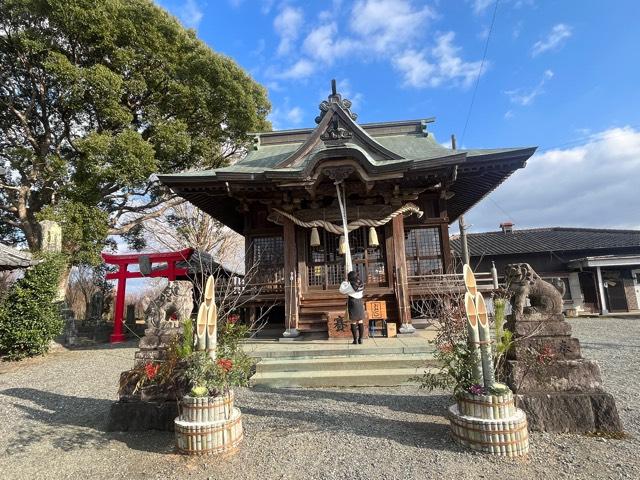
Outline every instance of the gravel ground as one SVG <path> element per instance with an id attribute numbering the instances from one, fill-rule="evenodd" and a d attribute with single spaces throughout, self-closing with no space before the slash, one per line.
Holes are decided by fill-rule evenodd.
<path id="1" fill-rule="evenodd" d="M 132 365 L 134 346 L 54 353 L 42 358 L 0 366 L 0 478 L 23 479 L 106 478 L 321 479 L 400 479 L 437 477 L 441 479 L 492 478 L 598 479 L 640 478 L 640 425 L 637 395 L 640 373 L 637 362 L 640 351 L 640 319 L 572 319 L 575 334 L 581 339 L 585 357 L 600 361 L 607 390 L 616 397 L 618 408 L 629 437 L 623 441 L 574 435 L 531 434 L 531 454 L 525 459 L 512 460 L 471 453 L 451 442 L 443 412 L 451 402 L 448 395 L 418 391 L 415 387 L 387 388 L 279 390 L 240 390 L 237 402 L 244 413 L 245 441 L 239 453 L 227 460 L 213 457 L 187 458 L 173 453 L 173 434 L 163 432 L 109 433 L 104 431 L 105 418 L 115 393 L 119 372 Z"/>

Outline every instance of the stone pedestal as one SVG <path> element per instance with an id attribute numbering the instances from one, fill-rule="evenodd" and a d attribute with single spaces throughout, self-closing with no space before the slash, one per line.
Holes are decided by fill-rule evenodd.
<path id="1" fill-rule="evenodd" d="M 163 322 L 160 327 L 151 327 L 146 329 L 144 337 L 142 337 L 139 343 L 139 350 L 135 352 L 134 356 L 135 362 L 135 367 L 140 367 L 150 362 L 165 361 L 168 348 L 171 342 L 181 331 L 181 327 L 177 327 L 169 322 Z"/>
<path id="2" fill-rule="evenodd" d="M 120 385 L 124 386 L 120 391 L 119 401 L 112 404 L 109 416 L 107 429 L 111 431 L 174 430 L 174 420 L 178 414 L 177 400 L 178 390 L 185 386 L 175 385 L 161 388 L 156 385 L 149 385 L 134 392 L 137 377 L 131 375 L 131 371 L 126 371 L 121 374 Z M 161 363 L 167 358 L 167 351 L 172 341 L 180 332 L 182 327 L 175 326 L 175 322 L 162 321 L 159 327 L 150 327 L 145 330 L 145 336 L 139 341 L 139 350 L 134 353 L 134 368 L 140 368 L 149 363 Z"/>
<path id="3" fill-rule="evenodd" d="M 111 405 L 107 427 L 107 431 L 142 431 L 151 430 L 174 431 L 174 420 L 178 414 L 178 405 L 176 400 L 172 401 L 150 402 L 140 400 L 131 402 L 121 400 Z"/>
<path id="4" fill-rule="evenodd" d="M 596 362 L 582 358 L 579 340 L 571 336 L 571 327 L 562 314 L 548 314 L 526 311 L 520 315 L 508 316 L 507 328 L 513 332 L 517 342 L 507 356 L 507 382 L 516 395 L 517 405 L 526 412 L 530 428 L 534 430 L 560 432 L 592 432 L 596 431 L 613 432 L 623 431 L 613 397 L 603 390 L 600 371 Z"/>

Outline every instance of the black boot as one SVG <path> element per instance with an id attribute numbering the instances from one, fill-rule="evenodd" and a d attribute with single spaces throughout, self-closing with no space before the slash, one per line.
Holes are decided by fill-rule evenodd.
<path id="1" fill-rule="evenodd" d="M 359 323 L 358 326 L 358 335 L 359 333 L 358 343 L 361 344 L 363 343 L 364 328 L 364 324 L 363 323 Z"/>
<path id="2" fill-rule="evenodd" d="M 351 324 L 351 330 L 353 337 L 353 344 L 357 344 L 357 328 L 356 324 Z"/>

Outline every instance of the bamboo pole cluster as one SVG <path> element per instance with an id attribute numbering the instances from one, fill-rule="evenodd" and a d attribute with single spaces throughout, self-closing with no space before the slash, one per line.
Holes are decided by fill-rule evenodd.
<path id="1" fill-rule="evenodd" d="M 457 402 L 449 408 L 449 417 L 453 438 L 459 443 L 477 451 L 510 457 L 525 455 L 529 449 L 526 414 L 521 410 L 516 408 L 512 392 L 505 386 L 495 382 L 488 315 L 484 298 L 477 288 L 475 277 L 466 263 L 463 272 L 466 289 L 465 298 L 465 308 L 467 319 L 467 331 L 473 364 L 472 373 L 474 383 L 485 387 L 489 394 L 475 394 L 465 391 L 459 393 L 456 398 Z M 502 392 L 496 395 L 490 393 L 498 390 Z"/>
<path id="2" fill-rule="evenodd" d="M 494 368 L 492 353 L 490 332 L 487 309 L 483 296 L 478 290 L 474 274 L 468 264 L 465 264 L 463 268 L 463 275 L 466 289 L 465 298 L 465 307 L 467 319 L 467 330 L 473 361 L 473 371 L 474 383 L 481 385 L 488 389 L 493 388 L 495 383 Z"/>
<path id="3" fill-rule="evenodd" d="M 196 335 L 197 339 L 196 344 L 197 351 L 206 351 L 209 357 L 214 361 L 216 360 L 217 334 L 217 328 L 218 316 L 217 307 L 215 301 L 215 280 L 213 276 L 209 276 L 207 280 L 204 292 L 204 300 L 199 307 L 196 324 Z"/>

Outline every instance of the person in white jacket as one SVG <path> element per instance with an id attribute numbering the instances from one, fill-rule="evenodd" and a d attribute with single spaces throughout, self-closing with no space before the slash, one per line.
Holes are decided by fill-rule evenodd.
<path id="1" fill-rule="evenodd" d="M 347 280 L 342 283 L 339 289 L 340 293 L 348 296 L 347 309 L 353 337 L 353 344 L 363 344 L 364 326 L 363 322 L 366 316 L 362 298 L 363 298 L 364 285 L 356 271 L 352 271 L 348 273 Z"/>

